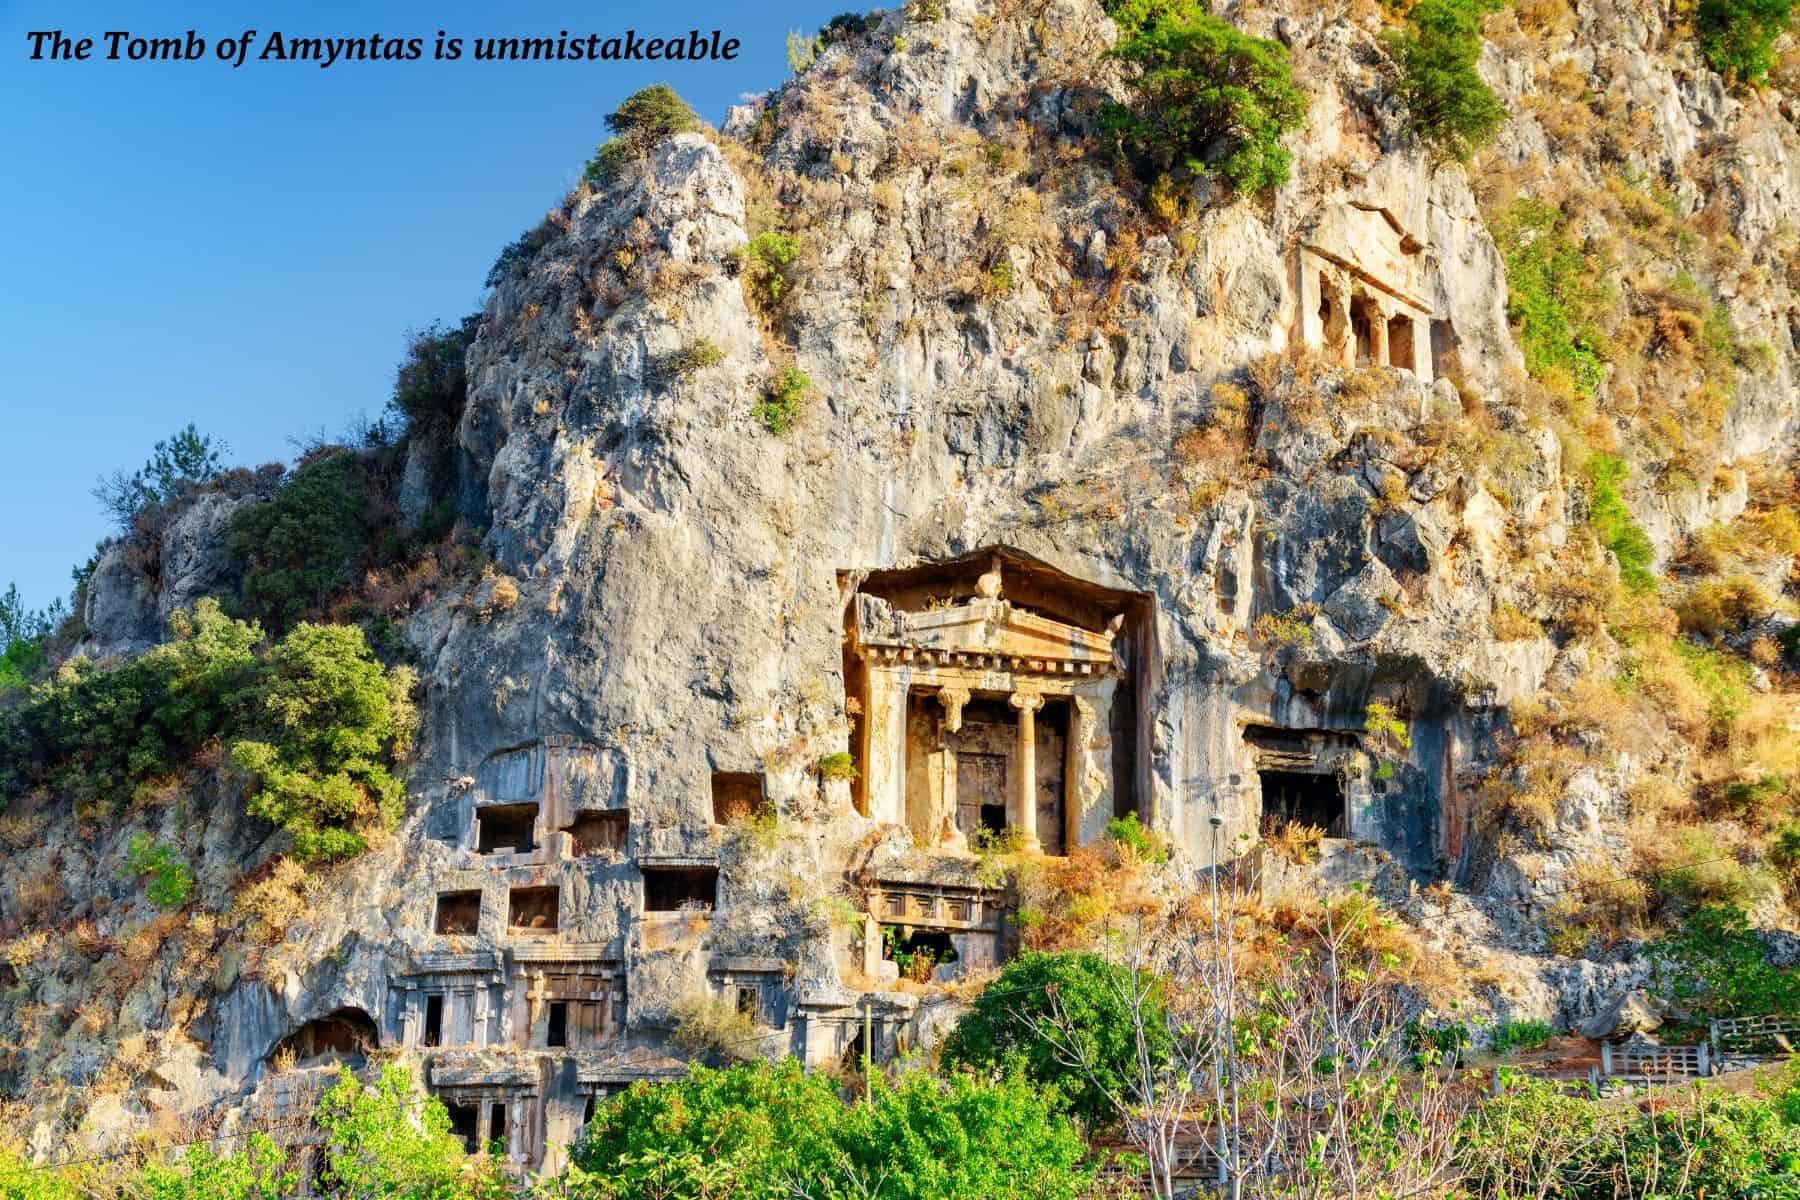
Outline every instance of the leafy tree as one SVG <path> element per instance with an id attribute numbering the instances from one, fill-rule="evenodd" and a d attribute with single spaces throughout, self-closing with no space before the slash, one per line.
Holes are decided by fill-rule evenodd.
<path id="1" fill-rule="evenodd" d="M 1407 28 L 1385 34 L 1384 45 L 1401 71 L 1397 90 L 1407 109 L 1410 131 L 1452 158 L 1465 162 L 1491 138 L 1506 117 L 1505 107 L 1475 69 L 1481 53 L 1481 17 L 1504 6 L 1504 0 L 1420 0 L 1408 13 Z"/>
<path id="2" fill-rule="evenodd" d="M 243 1150 L 221 1154 L 204 1145 L 188 1149 L 178 1162 L 152 1163 L 144 1168 L 141 1191 L 128 1192 L 148 1200 L 269 1200 L 298 1195 L 298 1176 L 285 1169 L 286 1155 L 264 1132 L 251 1133 Z"/>
<path id="3" fill-rule="evenodd" d="M 9 714 L 0 727 L 0 756 L 25 775 L 41 777 L 82 803 L 123 805 L 139 787 L 166 774 L 231 725 L 233 697 L 257 669 L 254 647 L 261 639 L 261 629 L 224 617 L 215 600 L 202 600 L 191 617 L 180 613 L 171 618 L 172 639 L 108 672 L 84 657 L 75 659 L 32 690 L 25 704 Z"/>
<path id="4" fill-rule="evenodd" d="M 374 1083 L 364 1084 L 345 1069 L 337 1082 L 321 1099 L 315 1118 L 328 1139 L 324 1150 L 325 1165 L 319 1181 L 325 1195 L 351 1200 L 398 1198 L 409 1200 L 495 1200 L 510 1193 L 491 1165 L 470 1163 L 459 1137 L 451 1131 L 448 1112 L 439 1100 L 418 1093 L 403 1067 L 389 1066 Z"/>
<path id="5" fill-rule="evenodd" d="M 242 506 L 232 517 L 230 545 L 234 557 L 244 566 L 239 605 L 244 615 L 262 622 L 273 631 L 285 629 L 307 612 L 320 610 L 332 594 L 348 586 L 374 537 L 376 525 L 370 495 L 373 486 L 364 463 L 354 452 L 331 451 L 299 467 L 269 502 Z M 396 406 L 404 389 L 396 384 Z"/>
<path id="6" fill-rule="evenodd" d="M 789 1181 L 807 1178 L 811 1168 L 834 1161 L 834 1129 L 842 1122 L 842 1105 L 831 1077 L 805 1074 L 796 1060 L 788 1059 L 775 1066 L 762 1061 L 718 1070 L 695 1067 L 683 1078 L 652 1087 L 633 1087 L 600 1108 L 571 1157 L 579 1169 L 606 1177 L 615 1190 L 598 1194 L 628 1198 L 674 1195 L 729 1195 L 745 1200 L 790 1196 Z M 695 1186 L 693 1191 L 677 1191 L 677 1179 Z"/>
<path id="7" fill-rule="evenodd" d="M 1701 49 L 1708 63 L 1729 81 L 1756 84 L 1763 82 L 1776 62 L 1774 44 L 1791 23 L 1796 0 L 1699 0 L 1694 19 Z"/>
<path id="8" fill-rule="evenodd" d="M 1306 99 L 1294 84 L 1285 46 L 1248 35 L 1190 2 L 1122 5 L 1114 13 L 1123 33 L 1110 53 L 1136 68 L 1130 105 L 1109 104 L 1101 111 L 1100 124 L 1152 177 L 1176 169 L 1198 176 L 1215 170 L 1241 191 L 1258 191 L 1279 186 L 1289 178 L 1290 154 L 1279 144 L 1285 135 L 1305 123 Z"/>
<path id="9" fill-rule="evenodd" d="M 872 1188 L 872 1194 L 884 1200 L 1074 1200 L 1091 1195 L 1094 1171 L 1083 1163 L 1086 1147 L 1076 1130 L 1056 1113 L 1054 1096 L 1016 1076 L 988 1082 L 966 1077 L 941 1082 L 920 1071 L 906 1074 L 895 1087 L 877 1081 L 873 1104 L 849 1109 L 837 1139 L 846 1182 Z M 855 1186 L 843 1188 L 840 1194 L 861 1195 Z"/>
<path id="10" fill-rule="evenodd" d="M 10 584 L 6 592 L 0 595 L 0 690 L 21 685 L 42 667 L 46 659 L 44 643 L 66 614 L 60 602 L 42 610 L 30 610 L 26 608 L 15 584 Z"/>
<path id="11" fill-rule="evenodd" d="M 468 347 L 475 339 L 482 315 L 473 313 L 452 329 L 435 323 L 410 335 L 406 356 L 398 367 L 390 405 L 402 415 L 410 432 L 446 435 L 459 419 L 466 401 L 467 385 L 465 361 Z M 534 238 L 535 230 L 507 249 L 502 259 L 511 254 Z M 528 250 L 531 255 L 544 243 L 540 240 Z"/>
<path id="12" fill-rule="evenodd" d="M 404 787 L 388 766 L 407 751 L 415 716 L 408 697 L 416 678 L 409 668 L 384 671 L 368 650 L 362 631 L 350 626 L 300 624 L 272 650 L 256 684 L 246 695 L 240 721 L 252 735 L 231 744 L 232 763 L 255 779 L 258 786 L 248 802 L 250 812 L 285 828 L 294 836 L 296 853 L 303 859 L 338 859 L 352 856 L 365 848 L 364 829 L 390 827 L 398 820 Z"/>
<path id="13" fill-rule="evenodd" d="M 366 830 L 390 826 L 397 817 L 403 789 L 392 768 L 408 748 L 416 714 L 408 697 L 417 678 L 409 668 L 382 669 L 355 627 L 302 625 L 260 655 L 261 627 L 228 618 L 210 598 L 171 619 L 173 639 L 109 672 L 78 658 L 31 691 L 24 704 L 0 711 L 0 783 L 11 791 L 30 781 L 44 781 L 80 802 L 124 806 L 141 787 L 168 776 L 213 740 L 229 744 L 233 763 L 253 778 L 249 811 L 288 829 L 302 858 L 338 858 L 361 850 Z M 155 896 L 174 904 L 181 887 L 176 871 L 147 847 L 139 864 L 164 879 Z"/>
<path id="14" fill-rule="evenodd" d="M 779 1063 L 757 1062 L 715 1071 L 700 1066 L 678 1081 L 633 1088 L 601 1108 L 572 1155 L 574 1165 L 563 1182 L 566 1195 L 614 1200 L 660 1200 L 664 1197 L 730 1197 L 734 1200 L 786 1200 L 794 1195 L 891 1200 L 1071 1200 L 1086 1195 L 1093 1173 L 1082 1165 L 1084 1146 L 1073 1128 L 1054 1113 L 1049 1099 L 1021 1079 L 990 1082 L 968 1078 L 944 1083 L 917 1072 L 893 1086 L 877 1080 L 869 1105 L 845 1106 L 830 1076 L 807 1074 L 789 1058 Z"/>
<path id="15" fill-rule="evenodd" d="M 700 119 L 693 109 L 667 84 L 656 84 L 642 89 L 626 99 L 604 122 L 614 136 L 600 146 L 584 170 L 584 177 L 590 184 L 603 185 L 611 181 L 628 161 L 643 158 L 669 137 L 699 128 Z"/>
<path id="16" fill-rule="evenodd" d="M 1116 1118 L 1116 1100 L 1139 1074 L 1137 1020 L 1125 998 L 1136 985 L 1129 970 L 1089 953 L 1027 953 L 1010 963 L 958 1022 L 944 1044 L 943 1063 L 995 1072 L 1017 1064 L 1032 1082 L 1065 1098 L 1069 1111 L 1094 1129 L 1109 1126 Z M 1154 997 L 1143 1013 L 1144 1043 L 1155 1065 L 1168 1057 L 1169 1037 L 1160 997 Z M 1070 1064 L 1070 1050 L 1043 1034 L 1053 1024 L 1081 1040 L 1086 1072 Z"/>
<path id="17" fill-rule="evenodd" d="M 228 451 L 227 444 L 200 433 L 192 422 L 168 438 L 156 443 L 151 456 L 144 466 L 134 472 L 119 471 L 99 481 L 93 491 L 95 497 L 123 531 L 129 531 L 140 513 L 153 506 L 167 502 L 216 477 L 223 470 L 223 457 Z"/>

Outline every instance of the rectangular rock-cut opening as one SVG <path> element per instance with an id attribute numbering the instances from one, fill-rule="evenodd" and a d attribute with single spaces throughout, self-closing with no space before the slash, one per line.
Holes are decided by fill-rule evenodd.
<path id="1" fill-rule="evenodd" d="M 711 778 L 713 822 L 722 825 L 739 825 L 748 823 L 763 816 L 768 807 L 764 793 L 763 778 L 760 774 L 741 772 L 714 772 Z"/>
<path id="2" fill-rule="evenodd" d="M 709 867 L 643 867 L 645 912 L 710 911 L 716 909 L 718 869 Z"/>
<path id="3" fill-rule="evenodd" d="M 509 894 L 508 928 L 511 933 L 550 933 L 558 930 L 559 916 L 559 888 L 555 887 L 513 888 Z"/>
<path id="4" fill-rule="evenodd" d="M 1435 319 L 1430 322 L 1430 349 L 1435 377 L 1442 377 L 1459 373 L 1462 369 L 1452 322 L 1442 319 Z"/>
<path id="5" fill-rule="evenodd" d="M 754 1019 L 759 1016 L 761 1006 L 760 989 L 750 986 L 740 986 L 735 989 L 736 994 L 735 1001 L 736 1011 L 741 1014 L 750 1016 Z"/>
<path id="6" fill-rule="evenodd" d="M 438 894 L 434 928 L 439 936 L 472 936 L 478 933 L 482 895 L 481 891 L 458 891 Z"/>
<path id="7" fill-rule="evenodd" d="M 1375 335 L 1375 323 L 1381 319 L 1373 304 L 1366 295 L 1356 295 L 1351 302 L 1350 324 L 1355 340 L 1355 361 L 1359 364 L 1367 363 L 1374 358 Z"/>
<path id="8" fill-rule="evenodd" d="M 479 1124 L 480 1112 L 479 1105 L 474 1103 L 446 1102 L 445 1106 L 450 1119 L 450 1132 L 461 1141 L 465 1150 L 469 1153 L 479 1153 Z"/>
<path id="9" fill-rule="evenodd" d="M 1410 370 L 1416 370 L 1414 339 L 1414 323 L 1411 315 L 1401 314 L 1390 319 L 1387 324 L 1387 335 L 1390 366 Z"/>
<path id="10" fill-rule="evenodd" d="M 895 962 L 901 974 L 914 982 L 924 983 L 931 979 L 938 966 L 957 963 L 961 957 L 948 930 L 889 925 L 883 927 L 883 959 Z"/>
<path id="11" fill-rule="evenodd" d="M 485 807 L 477 811 L 478 832 L 477 849 L 480 854 L 513 853 L 528 852 L 536 848 L 535 833 L 539 807 L 537 803 L 518 803 Z"/>
<path id="12" fill-rule="evenodd" d="M 489 1107 L 488 1144 L 504 1147 L 507 1136 L 507 1106 L 505 1102 L 495 1101 Z"/>
<path id="13" fill-rule="evenodd" d="M 551 1047 L 565 1047 L 567 1043 L 568 1017 L 568 1003 L 564 1001 L 552 1001 L 549 1006 L 548 1019 L 546 1031 L 546 1044 Z"/>
<path id="14" fill-rule="evenodd" d="M 444 996 L 440 994 L 433 994 L 426 997 L 425 1016 L 422 1043 L 428 1047 L 436 1047 L 442 1044 L 443 1038 Z"/>
<path id="15" fill-rule="evenodd" d="M 1323 830 L 1327 837 L 1340 838 L 1347 835 L 1347 807 L 1340 777 L 1334 772 L 1325 773 L 1277 770 L 1261 770 L 1260 777 L 1264 818 L 1277 824 L 1313 826 Z"/>
<path id="16" fill-rule="evenodd" d="M 624 810 L 583 813 L 575 818 L 567 828 L 574 842 L 575 853 L 580 857 L 606 853 L 622 853 L 625 848 L 630 814 Z"/>

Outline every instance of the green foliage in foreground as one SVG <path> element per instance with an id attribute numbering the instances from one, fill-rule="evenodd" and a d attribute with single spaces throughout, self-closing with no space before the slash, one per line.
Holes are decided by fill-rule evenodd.
<path id="1" fill-rule="evenodd" d="M 118 811 L 149 787 L 177 772 L 208 744 L 221 744 L 251 783 L 249 810 L 291 832 L 302 858 L 342 858 L 362 850 L 367 830 L 390 827 L 398 816 L 403 787 L 392 769 L 405 752 L 413 730 L 413 671 L 381 668 L 356 627 L 303 625 L 264 649 L 261 627 L 224 616 L 215 600 L 205 599 L 192 614 L 172 618 L 173 639 L 110 671 L 78 658 L 29 691 L 23 703 L 0 712 L 0 795 L 41 782 L 81 804 Z M 172 900 L 176 889 L 172 881 L 159 894 Z"/>
<path id="2" fill-rule="evenodd" d="M 1800 1084 L 1791 1068 L 1761 1095 L 1733 1095 L 1709 1086 L 1693 1086 L 1673 1092 L 1669 1102 L 1638 1107 L 1564 1094 L 1550 1084 L 1514 1079 L 1502 1094 L 1476 1108 L 1466 1121 L 1461 1159 L 1465 1195 L 1474 1200 L 1510 1200 L 1526 1196 L 1578 1200 L 1616 1200 L 1620 1197 L 1655 1197 L 1679 1200 L 1732 1197 L 1747 1200 L 1793 1200 L 1800 1195 Z"/>
<path id="3" fill-rule="evenodd" d="M 1291 158 L 1280 139 L 1305 124 L 1306 96 L 1294 84 L 1285 46 L 1249 35 L 1190 0 L 1126 0 L 1107 6 L 1122 34 L 1110 53 L 1135 68 L 1130 105 L 1110 103 L 1101 111 L 1100 125 L 1137 164 L 1144 179 L 1179 170 L 1196 176 L 1216 171 L 1240 191 L 1254 192 L 1281 186 L 1289 178 Z"/>
<path id="4" fill-rule="evenodd" d="M 354 1200 L 388 1197 L 410 1200 L 501 1200 L 516 1193 L 490 1162 L 467 1156 L 441 1102 L 418 1093 L 403 1068 L 390 1067 L 373 1083 L 364 1083 L 345 1072 L 322 1098 L 315 1116 L 324 1137 L 321 1166 L 310 1195 Z M 301 1178 L 284 1150 L 264 1133 L 255 1132 L 241 1142 L 229 1137 L 212 1144 L 202 1143 L 134 1169 L 114 1160 L 54 1169 L 29 1166 L 15 1156 L 0 1150 L 0 1200 L 282 1200 L 302 1196 Z"/>
<path id="5" fill-rule="evenodd" d="M 1465 162 L 1491 138 L 1506 117 L 1505 107 L 1475 69 L 1481 53 L 1481 17 L 1504 6 L 1503 0 L 1421 0 L 1408 11 L 1406 28 L 1386 34 L 1383 44 L 1401 72 L 1396 90 L 1407 109 L 1409 131 L 1449 157 Z"/>
<path id="6" fill-rule="evenodd" d="M 1131 1081 L 1138 1078 L 1139 1036 L 1128 999 L 1135 992 L 1145 993 L 1143 1051 L 1154 1064 L 1166 1061 L 1171 1044 L 1158 985 L 1090 953 L 1027 953 L 1010 963 L 959 1021 L 944 1044 L 942 1059 L 947 1067 L 967 1066 L 986 1072 L 1016 1070 L 1063 1103 L 1092 1130 L 1113 1125 L 1118 1114 L 1109 1095 L 1131 1095 Z M 1064 1024 L 1082 1042 L 1080 1058 L 1091 1064 L 1088 1076 L 1067 1066 L 1065 1050 L 1045 1040 L 1040 1031 L 1054 1024 Z"/>
<path id="7" fill-rule="evenodd" d="M 805 1074 L 791 1058 L 778 1064 L 759 1062 L 716 1071 L 696 1067 L 683 1079 L 652 1087 L 635 1087 L 600 1110 L 572 1157 L 575 1164 L 563 1182 L 564 1195 L 610 1200 L 724 1196 L 739 1200 L 784 1200 L 797 1195 L 874 1200 L 1072 1200 L 1087 1195 L 1094 1171 L 1083 1163 L 1085 1147 L 1071 1124 L 1059 1117 L 1039 1090 L 1020 1080 L 985 1082 L 967 1078 L 940 1081 L 920 1071 L 905 1075 L 896 1085 L 875 1080 L 872 1104 L 845 1105 L 831 1076 Z"/>
<path id="8" fill-rule="evenodd" d="M 1757 84 L 1763 82 L 1776 63 L 1775 43 L 1790 24 L 1794 14 L 1795 0 L 1700 0 L 1695 13 L 1695 27 L 1702 53 L 1710 65 L 1729 80 Z"/>

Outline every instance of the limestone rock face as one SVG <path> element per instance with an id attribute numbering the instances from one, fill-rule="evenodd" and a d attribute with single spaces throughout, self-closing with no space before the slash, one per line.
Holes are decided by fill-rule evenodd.
<path id="1" fill-rule="evenodd" d="M 1386 899 L 1516 981 L 1494 1008 L 1566 1021 L 1590 1017 L 1636 968 L 1547 955 L 1544 919 L 1579 885 L 1578 863 L 1620 857 L 1626 795 L 1647 762 L 1571 776 L 1540 844 L 1489 859 L 1473 805 L 1515 701 L 1590 673 L 1588 649 L 1552 642 L 1529 611 L 1505 639 L 1494 628 L 1527 577 L 1552 577 L 1587 516 L 1555 432 L 1506 396 L 1523 385 L 1501 257 L 1463 167 L 1436 161 L 1403 134 L 1373 29 L 1312 4 L 1262 6 L 1241 20 L 1288 45 L 1312 104 L 1289 184 L 1264 198 L 1194 187 L 1174 220 L 1151 220 L 1091 141 L 1098 102 L 1121 89 L 1111 23 L 1092 0 L 1051 0 L 1028 15 L 952 0 L 935 21 L 895 13 L 711 132 L 672 137 L 605 187 L 572 193 L 539 255 L 493 290 L 468 357 L 469 399 L 446 457 L 408 463 L 400 506 L 416 515 L 445 470 L 495 569 L 479 586 L 426 603 L 403 628 L 424 683 L 408 816 L 390 842 L 337 873 L 273 951 L 222 950 L 189 1047 L 159 1044 L 159 1093 L 88 1112 L 85 1136 L 98 1145 L 155 1105 L 290 1104 L 310 1077 L 272 1066 L 296 1034 L 349 1013 L 407 1052 L 470 1051 L 432 1084 L 473 1104 L 520 1087 L 519 1166 L 553 1164 L 587 1095 L 665 1070 L 684 1006 L 705 995 L 757 1016 L 757 1049 L 834 1063 L 856 1036 L 867 992 L 888 1046 L 942 1029 L 945 1006 L 905 986 L 882 928 L 921 929 L 971 962 L 1007 944 L 1010 898 L 965 850 L 987 822 L 1015 819 L 1020 772 L 1039 771 L 1056 803 L 1092 803 L 1065 826 L 1085 838 L 1128 811 L 1172 843 L 1175 882 L 1251 848 L 1280 804 L 1328 829 L 1321 880 L 1373 879 Z M 1585 6 L 1552 47 L 1630 99 L 1645 126 L 1631 163 L 1661 173 L 1727 138 L 1708 167 L 1745 213 L 1739 235 L 1765 257 L 1796 187 L 1794 130 L 1761 100 L 1733 97 L 1666 40 L 1662 11 L 1614 0 Z M 205 496 L 164 534 L 154 577 L 119 547 L 101 556 L 86 613 L 95 654 L 144 649 L 178 606 L 234 586 L 222 548 L 233 501 Z M 1774 285 L 1729 307 L 1773 354 L 1721 422 L 1728 458 L 1756 453 L 1793 434 L 1791 293 Z M 1691 493 L 1632 500 L 1663 556 L 1689 532 L 1743 510 L 1745 480 L 1726 471 Z M 1527 52 L 1495 44 L 1483 68 L 1514 105 L 1498 160 L 1556 152 L 1528 97 L 1548 83 Z M 1055 653 L 1021 650 L 999 618 L 947 649 L 904 637 L 934 614 L 1004 610 L 1072 631 Z M 871 733 L 867 648 L 893 649 L 889 744 Z M 746 246 L 771 231 L 798 239 L 777 295 L 758 280 Z M 793 367 L 810 379 L 792 427 L 778 436 L 758 411 Z M 1404 714 L 1410 743 L 1383 748 L 1366 728 L 1372 700 Z M 1419 899 L 1417 884 L 1434 878 L 1475 890 L 1447 911 Z M 131 1002 L 146 1027 L 167 990 L 151 982 Z M 1464 444 L 1475 427 L 1506 441 L 1489 463 Z M 1109 646 L 1110 662 L 1086 663 L 1069 646 Z M 238 827 L 234 852 L 267 855 Z"/>
<path id="2" fill-rule="evenodd" d="M 237 569 L 228 551 L 230 519 L 243 500 L 217 493 L 203 493 L 193 498 L 163 529 L 153 545 L 145 546 L 129 538 L 111 545 L 100 554 L 88 587 L 84 619 L 89 638 L 83 649 L 96 658 L 142 652 L 165 637 L 169 615 L 179 609 L 190 609 L 199 598 L 229 594 L 235 589 Z"/>

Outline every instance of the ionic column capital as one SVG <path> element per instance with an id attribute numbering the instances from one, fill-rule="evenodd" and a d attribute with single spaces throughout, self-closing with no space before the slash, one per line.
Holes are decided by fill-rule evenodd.
<path id="1" fill-rule="evenodd" d="M 1014 691 L 1008 698 L 1009 705 L 1022 713 L 1034 713 L 1043 707 L 1044 697 L 1041 693 L 1025 691 Z"/>

